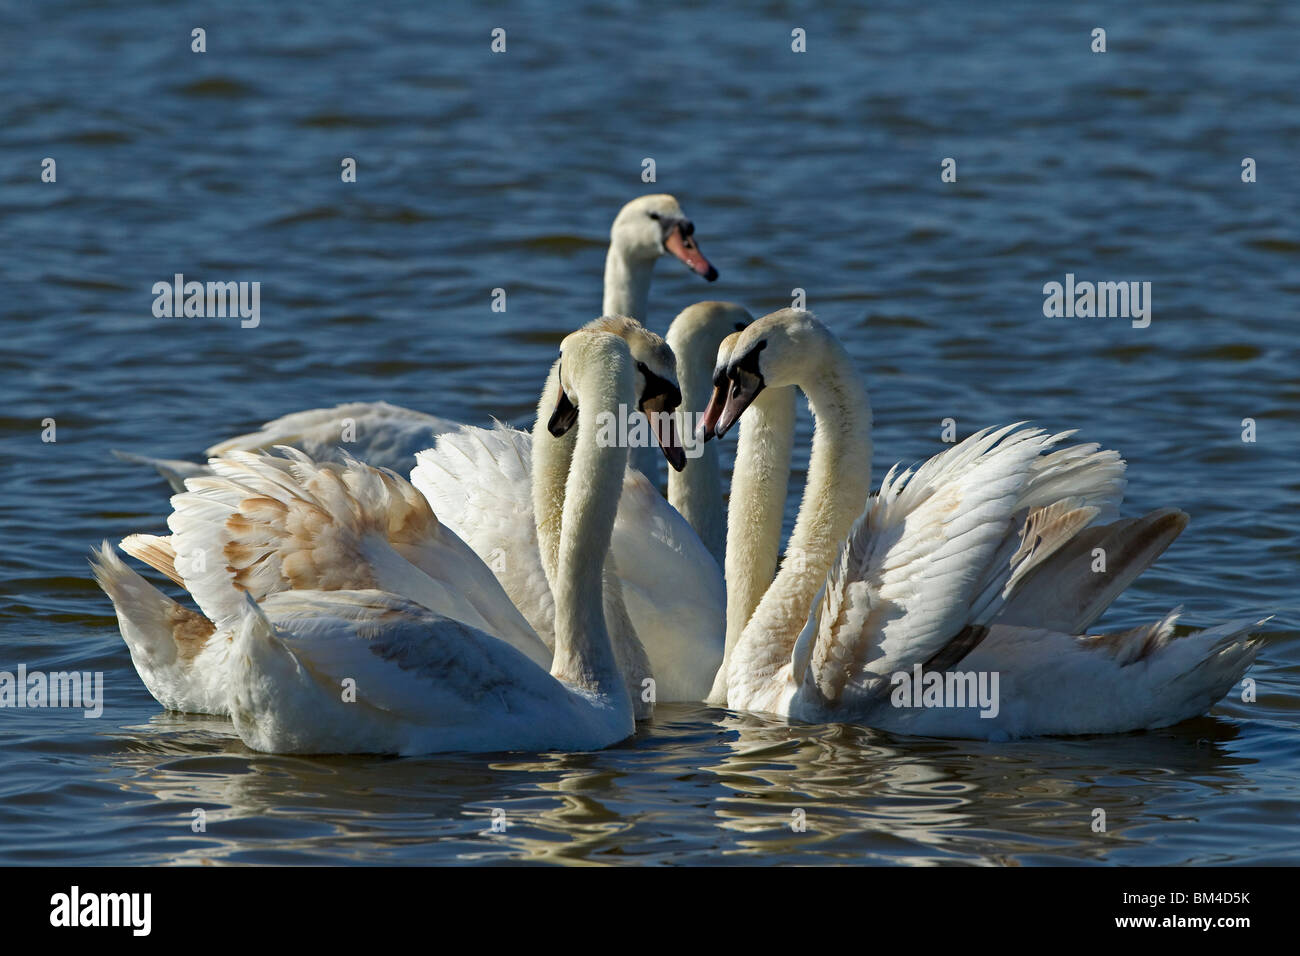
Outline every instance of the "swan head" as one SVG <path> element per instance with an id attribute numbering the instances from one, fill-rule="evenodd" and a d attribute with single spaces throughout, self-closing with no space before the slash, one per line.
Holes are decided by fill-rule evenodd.
<path id="1" fill-rule="evenodd" d="M 653 261 L 665 254 L 672 254 L 694 272 L 711 282 L 717 279 L 718 273 L 701 252 L 694 236 L 694 224 L 683 212 L 676 198 L 667 194 L 655 194 L 640 197 L 626 204 L 616 216 L 611 229 L 611 244 L 629 258 L 636 260 Z"/>
<path id="2" fill-rule="evenodd" d="M 744 328 L 740 328 L 724 337 L 719 344 L 712 376 L 713 389 L 696 431 L 696 438 L 704 443 L 717 436 L 716 426 L 724 411 L 731 383 L 727 376 L 727 370 L 732 354 Z"/>
<path id="3" fill-rule="evenodd" d="M 741 331 L 728 336 L 720 345 L 714 375 L 714 393 L 702 419 L 699 431 L 706 441 L 710 433 L 720 438 L 732 427 L 763 389 L 793 386 L 815 374 L 823 343 L 830 333 L 810 312 L 793 309 L 783 309 L 760 318 Z"/>
<path id="4" fill-rule="evenodd" d="M 713 351 L 718 343 L 733 333 L 744 330 L 753 320 L 752 315 L 743 307 L 736 303 L 720 301 L 703 301 L 692 304 L 678 314 L 669 326 L 667 340 L 676 355 L 689 358 L 701 351 Z"/>
<path id="5" fill-rule="evenodd" d="M 623 316 L 605 316 L 592 321 L 561 342 L 560 377 L 560 398 L 548 427 L 553 435 L 561 436 L 577 421 L 577 401 L 565 384 L 566 344 L 573 340 L 579 343 L 586 342 L 581 336 L 599 333 L 611 335 L 623 341 L 634 367 L 634 389 L 637 410 L 643 413 L 651 425 L 655 438 L 666 458 L 675 470 L 681 471 L 686 465 L 685 451 L 677 435 L 674 412 L 683 400 L 677 380 L 675 355 L 663 338 L 647 329 L 634 319 Z"/>

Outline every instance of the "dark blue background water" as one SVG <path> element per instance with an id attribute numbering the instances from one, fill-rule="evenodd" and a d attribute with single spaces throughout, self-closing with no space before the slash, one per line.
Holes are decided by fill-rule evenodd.
<path id="1" fill-rule="evenodd" d="M 1300 643 L 1296 636 L 1297 364 L 1300 222 L 1300 11 L 1292 4 L 884 4 L 811 12 L 791 5 L 588 3 L 558 14 L 551 2 L 514 2 L 489 12 L 432 4 L 102 4 L 82 1 L 4 5 L 0 46 L 0 406 L 0 668 L 104 670 L 108 703 L 96 722 L 75 711 L 0 710 L 0 862 L 831 861 L 1013 863 L 1295 862 L 1300 764 Z M 1159 733 L 994 745 L 895 738 L 860 728 L 783 726 L 694 706 L 665 707 L 639 738 L 602 754 L 408 759 L 263 757 L 244 749 L 226 722 L 164 715 L 134 674 L 107 601 L 89 580 L 84 556 L 102 538 L 162 528 L 167 491 L 155 477 L 112 459 L 111 447 L 180 457 L 291 409 L 378 397 L 462 420 L 526 420 L 561 335 L 597 314 L 608 223 L 623 201 L 650 190 L 677 194 L 722 277 L 711 287 L 666 260 L 650 293 L 652 328 L 700 297 L 736 299 L 758 314 L 786 305 L 795 286 L 848 344 L 873 393 L 878 469 L 938 452 L 940 420 L 952 416 L 961 431 L 1025 418 L 1118 448 L 1130 462 L 1130 512 L 1176 504 L 1192 514 L 1191 528 L 1102 623 L 1126 626 L 1184 603 L 1190 625 L 1277 611 L 1258 665 L 1259 701 L 1227 700 L 1209 717 Z M 1044 319 L 1042 285 L 1070 272 L 1082 279 L 1151 281 L 1155 313 L 1146 330 L 1119 319 Z M 261 327 L 243 330 L 236 319 L 154 319 L 151 286 L 179 272 L 196 279 L 262 282 Z M 486 834 L 491 808 L 507 810 L 507 833 Z M 358 159 L 358 182 L 340 183 L 341 157 Z M 942 158 L 958 160 L 958 183 L 940 183 Z M 507 29 L 507 54 L 489 52 L 492 28 Z M 189 51 L 194 26 L 207 29 L 207 54 Z M 1108 30 L 1108 53 L 1089 51 L 1095 26 Z M 45 156 L 58 160 L 58 183 L 39 181 Z M 508 289 L 508 312 L 489 311 L 494 287 Z M 1258 161 L 1258 183 L 1240 182 L 1244 156 Z M 807 30 L 808 53 L 790 52 L 792 28 Z M 658 183 L 640 182 L 642 158 L 656 159 Z M 57 444 L 40 441 L 43 418 L 57 419 Z M 1108 811 L 1108 833 L 1091 832 L 1094 807 Z M 808 832 L 790 832 L 794 808 L 807 811 Z M 207 832 L 190 829 L 196 807 L 208 810 Z M 1257 421 L 1258 442 L 1240 440 L 1246 417 Z"/>

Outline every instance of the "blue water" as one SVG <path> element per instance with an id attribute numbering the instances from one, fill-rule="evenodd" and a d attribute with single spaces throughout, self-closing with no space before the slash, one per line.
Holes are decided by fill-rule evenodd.
<path id="1" fill-rule="evenodd" d="M 1298 412 L 1296 297 L 1299 292 L 1300 10 L 1290 4 L 882 4 L 809 12 L 788 5 L 589 3 L 559 14 L 549 2 L 512 2 L 490 11 L 324 1 L 296 10 L 244 0 L 198 11 L 177 5 L 75 1 L 6 6 L 0 40 L 0 322 L 0 563 L 0 669 L 103 671 L 105 712 L 0 709 L 0 863 L 461 862 L 1279 863 L 1300 860 L 1300 643 L 1296 633 Z M 156 477 L 111 458 L 111 447 L 181 457 L 289 410 L 380 397 L 461 420 L 527 422 L 560 337 L 597 313 L 608 223 L 623 201 L 650 190 L 677 194 L 722 278 L 711 287 L 668 260 L 656 272 L 648 324 L 662 332 L 675 312 L 700 297 L 740 300 L 757 315 L 789 304 L 795 287 L 849 346 L 873 395 L 877 471 L 941 451 L 940 421 L 953 417 L 960 433 L 1025 418 L 1119 449 L 1129 461 L 1129 513 L 1172 504 L 1191 513 L 1192 526 L 1101 623 L 1128 627 L 1182 604 L 1190 626 L 1276 612 L 1257 666 L 1258 701 L 1226 700 L 1207 717 L 1154 734 L 993 744 L 905 739 L 862 728 L 789 726 L 690 705 L 665 706 L 633 741 L 597 754 L 402 759 L 269 757 L 245 750 L 227 721 L 164 714 L 139 681 L 84 559 L 93 543 L 163 526 L 168 492 Z M 189 278 L 262 282 L 261 326 L 242 330 L 237 319 L 155 319 L 151 286 L 180 272 Z M 1153 320 L 1044 318 L 1042 285 L 1077 278 L 1152 282 Z M 358 159 L 358 182 L 339 182 L 343 156 Z M 507 53 L 489 52 L 492 28 L 507 29 Z M 189 51 L 193 27 L 207 29 L 207 53 Z M 1108 53 L 1089 51 L 1095 26 L 1107 29 Z M 807 30 L 807 54 L 790 52 L 792 28 Z M 57 183 L 40 182 L 42 158 L 57 159 Z M 957 183 L 939 181 L 944 157 L 957 159 Z M 658 182 L 641 183 L 642 158 L 655 158 Z M 1241 182 L 1242 158 L 1256 159 L 1258 182 Z M 489 309 L 495 287 L 508 289 L 506 313 Z M 1107 810 L 1107 833 L 1092 832 L 1093 809 Z M 506 832 L 490 833 L 492 810 L 505 810 Z M 43 419 L 56 420 L 57 442 L 41 441 Z M 1242 419 L 1254 419 L 1258 440 L 1242 442 Z"/>

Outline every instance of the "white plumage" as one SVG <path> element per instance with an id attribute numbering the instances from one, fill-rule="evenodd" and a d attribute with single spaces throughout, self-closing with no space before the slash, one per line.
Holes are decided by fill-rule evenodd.
<path id="1" fill-rule="evenodd" d="M 579 410 L 577 447 L 562 451 L 560 438 L 547 443 L 547 454 L 571 465 L 566 473 L 548 461 L 535 480 L 564 482 L 565 509 L 552 590 L 558 589 L 554 660 L 528 626 L 505 597 L 491 572 L 453 533 L 440 526 L 424 498 L 402 479 L 354 461 L 334 466 L 284 448 L 285 458 L 243 455 L 215 463 L 217 476 L 190 480 L 192 491 L 177 496 L 172 539 L 151 538 L 135 541 L 136 551 L 188 585 L 185 566 L 169 548 L 174 542 L 212 553 L 221 572 L 192 571 L 207 619 L 165 598 L 117 559 L 106 544 L 93 560 L 97 579 L 114 602 L 124 638 L 150 691 L 168 707 L 221 713 L 220 698 L 248 746 L 276 752 L 428 752 L 437 750 L 584 749 L 608 746 L 633 732 L 634 710 L 628 687 L 639 683 L 615 651 L 606 625 L 601 580 L 626 463 L 626 449 L 598 447 L 597 414 L 631 401 L 638 378 L 625 341 L 608 333 L 583 331 L 566 338 L 565 393 Z M 517 632 L 485 629 L 517 617 Z"/>
<path id="2" fill-rule="evenodd" d="M 787 310 L 762 318 L 732 343 L 728 359 L 739 387 L 757 380 L 770 389 L 797 385 L 807 392 L 818 420 L 808 484 L 794 536 L 799 562 L 786 562 L 730 653 L 725 679 L 728 706 L 815 721 L 852 721 L 899 732 L 958 737 L 998 738 L 1040 734 L 1106 733 L 1165 726 L 1201 714 L 1223 696 L 1253 662 L 1260 642 L 1249 635 L 1253 622 L 1236 622 L 1175 638 L 1172 615 L 1156 624 L 1106 636 L 1081 634 L 1184 528 L 1187 516 L 1168 508 L 1137 519 L 1115 520 L 1125 488 L 1123 460 L 1091 444 L 1055 449 L 1067 436 L 1014 425 L 979 432 L 914 469 L 892 470 L 851 529 L 845 517 L 870 461 L 870 412 L 847 356 L 826 329 L 806 313 Z M 981 674 L 997 691 L 997 706 L 982 708 L 944 698 L 936 706 L 910 706 L 893 689 L 926 674 Z M 1104 556 L 1105 570 L 1093 569 L 1098 547 Z"/>
<path id="3" fill-rule="evenodd" d="M 626 471 L 610 548 L 629 616 L 652 665 L 659 701 L 702 700 L 721 659 L 725 593 L 721 572 L 685 519 L 634 469 Z M 544 640 L 552 641 L 554 605 L 539 552 L 529 480 L 531 471 L 532 435 L 498 423 L 492 430 L 469 427 L 440 436 L 436 448 L 420 452 L 410 480 L 428 498 L 446 526 L 455 531 L 496 574 L 506 593 Z"/>

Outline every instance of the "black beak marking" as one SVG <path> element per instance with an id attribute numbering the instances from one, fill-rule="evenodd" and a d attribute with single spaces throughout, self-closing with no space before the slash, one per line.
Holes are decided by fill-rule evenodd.
<path id="1" fill-rule="evenodd" d="M 646 382 L 646 386 L 638 405 L 638 409 L 644 412 L 645 403 L 661 396 L 668 396 L 665 405 L 665 411 L 671 411 L 675 409 L 681 404 L 682 396 L 679 387 L 665 378 L 655 375 L 642 365 L 641 370 Z"/>
<path id="2" fill-rule="evenodd" d="M 560 398 L 548 423 L 548 431 L 555 437 L 561 437 L 571 429 L 578 419 L 578 408 L 569 399 L 561 388 Z"/>

